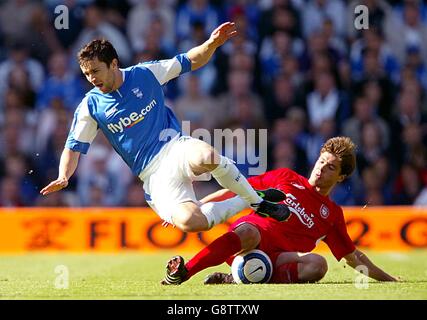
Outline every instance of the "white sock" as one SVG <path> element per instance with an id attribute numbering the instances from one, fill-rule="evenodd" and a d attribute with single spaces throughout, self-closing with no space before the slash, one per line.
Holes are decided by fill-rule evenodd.
<path id="1" fill-rule="evenodd" d="M 220 162 L 217 168 L 211 171 L 212 176 L 216 179 L 221 186 L 233 192 L 238 195 L 247 202 L 248 205 L 258 204 L 262 202 L 262 198 L 258 195 L 252 187 L 247 180 L 239 171 L 232 161 L 224 156 L 220 156 Z"/>
<path id="2" fill-rule="evenodd" d="M 202 213 L 206 216 L 209 225 L 209 229 L 216 225 L 226 221 L 231 217 L 235 215 L 243 210 L 248 207 L 247 203 L 243 199 L 238 196 L 219 202 L 211 202 L 203 204 L 200 208 Z"/>

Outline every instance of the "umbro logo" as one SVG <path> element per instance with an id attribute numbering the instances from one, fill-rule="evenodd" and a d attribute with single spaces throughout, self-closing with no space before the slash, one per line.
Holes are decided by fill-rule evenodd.
<path id="1" fill-rule="evenodd" d="M 117 110 L 116 105 L 114 106 L 110 109 L 106 111 L 104 112 L 106 113 L 104 113 L 107 118 L 114 114 L 116 111 L 117 113 Z"/>

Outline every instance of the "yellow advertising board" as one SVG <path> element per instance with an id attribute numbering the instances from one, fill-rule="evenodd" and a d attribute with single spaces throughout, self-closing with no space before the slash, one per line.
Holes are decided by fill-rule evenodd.
<path id="1" fill-rule="evenodd" d="M 123 250 L 137 250 L 145 252 L 150 252 L 165 249 L 181 252 L 193 252 L 199 250 L 214 239 L 227 231 L 228 224 L 218 225 L 209 231 L 200 233 L 185 233 L 171 226 L 166 228 L 162 226 L 162 222 L 152 210 L 147 208 L 36 208 L 0 209 L 0 253 L 20 253 L 33 251 L 104 252 L 115 252 Z M 407 250 L 415 248 L 427 248 L 427 208 L 419 209 L 412 207 L 377 207 L 367 208 L 345 207 L 344 211 L 348 229 L 350 236 L 358 247 L 379 250 Z M 324 250 L 328 248 L 322 242 L 316 250 Z M 232 221 L 249 211 L 245 211 L 235 217 Z"/>

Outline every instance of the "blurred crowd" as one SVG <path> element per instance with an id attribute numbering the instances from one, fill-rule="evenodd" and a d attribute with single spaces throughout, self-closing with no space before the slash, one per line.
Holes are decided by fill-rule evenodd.
<path id="1" fill-rule="evenodd" d="M 79 166 L 67 189 L 42 198 L 38 191 L 46 184 L 57 177 L 59 160 L 71 123 L 75 109 L 90 86 L 81 73 L 75 57 L 78 50 L 90 40 L 101 37 L 110 40 L 118 51 L 121 66 L 126 67 L 140 62 L 170 58 L 204 42 L 216 26 L 225 21 L 235 21 L 239 34 L 221 47 L 207 65 L 197 71 L 180 77 L 164 86 L 168 104 L 182 120 L 190 121 L 192 132 L 199 128 L 213 129 L 267 129 L 267 141 L 248 139 L 245 148 L 234 145 L 232 157 L 238 157 L 250 149 L 259 153 L 267 143 L 268 169 L 288 167 L 308 176 L 323 142 L 332 136 L 343 135 L 351 137 L 357 145 L 357 169 L 352 178 L 339 185 L 331 196 L 339 205 L 427 205 L 427 3 L 417 0 L 386 1 L 382 0 L 347 1 L 343 0 L 186 0 L 43 0 L 0 0 L 0 128 L 0 206 L 146 206 L 142 183 L 134 177 L 100 132 L 86 155 L 81 157 Z M 368 30 L 355 28 L 355 6 L 364 4 L 369 9 Z M 217 189 L 216 181 L 194 185 L 199 198 Z M 247 175 L 253 163 L 238 160 L 238 167 Z M 61 16 L 65 5 L 67 17 Z"/>

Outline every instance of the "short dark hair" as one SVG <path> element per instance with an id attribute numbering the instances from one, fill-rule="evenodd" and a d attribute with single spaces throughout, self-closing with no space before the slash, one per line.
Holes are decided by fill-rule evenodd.
<path id="1" fill-rule="evenodd" d="M 356 156 L 355 154 L 356 146 L 349 137 L 344 137 L 334 137 L 326 141 L 322 147 L 320 153 L 321 154 L 324 152 L 328 152 L 336 156 L 341 162 L 341 170 L 340 174 L 345 175 L 346 177 L 350 176 L 353 172 L 356 166 Z"/>
<path id="2" fill-rule="evenodd" d="M 98 60 L 107 64 L 108 68 L 114 59 L 116 59 L 119 61 L 117 52 L 113 46 L 108 40 L 102 39 L 95 39 L 86 45 L 79 51 L 77 57 L 80 66 L 86 61 L 92 60 L 98 57 Z"/>

